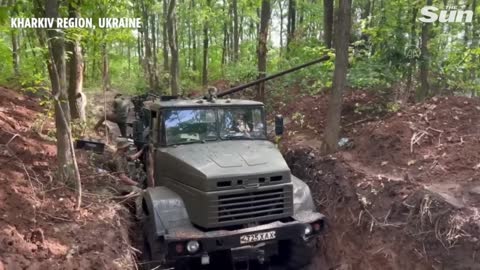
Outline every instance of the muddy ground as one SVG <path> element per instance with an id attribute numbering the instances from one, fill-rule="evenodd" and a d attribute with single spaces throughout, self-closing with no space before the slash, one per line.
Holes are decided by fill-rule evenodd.
<path id="1" fill-rule="evenodd" d="M 83 203 L 81 211 L 75 211 L 75 193 L 72 184 L 55 181 L 56 147 L 50 136 L 54 135 L 52 120 L 45 117 L 45 108 L 39 105 L 40 100 L 9 89 L 0 88 L 0 263 L 0 269 L 133 269 L 136 253 L 129 243 L 128 231 L 132 217 L 121 203 L 112 199 L 114 192 L 109 189 L 114 185 L 114 180 L 96 170 L 92 163 L 92 155 L 81 151 L 77 151 L 84 189 Z"/>
<path id="2" fill-rule="evenodd" d="M 305 126 L 316 126 L 324 121 L 321 114 L 306 118 L 304 123 L 291 121 L 288 127 L 296 135 L 285 138 L 282 148 L 294 174 L 309 182 L 319 208 L 329 219 L 329 229 L 324 238 L 324 248 L 319 256 L 326 258 L 329 269 L 480 269 L 479 249 L 480 225 L 480 98 L 437 97 L 413 106 L 408 106 L 396 112 L 386 112 L 382 115 L 364 115 L 360 117 L 369 120 L 348 127 L 342 131 L 342 136 L 349 139 L 349 143 L 337 154 L 329 156 L 320 156 L 321 138 Z M 315 109 L 314 105 L 290 104 L 292 109 L 284 114 L 291 119 L 297 113 L 309 115 L 309 110 Z M 345 108 L 358 105 L 358 99 L 349 105 L 352 96 L 372 100 L 368 93 L 348 93 L 345 99 L 347 103 Z M 344 120 L 359 117 L 349 117 L 350 111 L 344 109 Z M 316 96 L 312 100 L 324 100 L 326 96 Z"/>
<path id="3" fill-rule="evenodd" d="M 310 186 L 320 211 L 328 217 L 329 223 L 318 257 L 330 270 L 399 269 L 479 269 L 480 205 L 480 98 L 438 97 L 413 106 L 393 107 L 387 104 L 388 98 L 365 91 L 356 91 L 345 94 L 345 104 L 342 114 L 342 138 L 348 138 L 348 142 L 336 155 L 322 156 L 319 152 L 324 124 L 327 99 L 325 94 L 292 99 L 285 103 L 275 102 L 274 111 L 285 115 L 287 124 L 280 146 L 294 174 L 304 179 Z M 71 184 L 54 181 L 56 147 L 50 138 L 53 134 L 53 121 L 44 118 L 45 108 L 39 105 L 39 100 L 9 89 L 0 88 L 0 247 L 0 269 L 135 269 L 135 258 L 141 256 L 134 247 L 140 239 L 129 237 L 129 229 L 135 226 L 121 200 L 115 200 L 111 188 L 115 183 L 111 177 L 98 172 L 91 154 L 78 151 L 85 192 L 82 211 L 74 211 L 75 195 Z M 91 111 L 100 111 L 94 103 Z"/>

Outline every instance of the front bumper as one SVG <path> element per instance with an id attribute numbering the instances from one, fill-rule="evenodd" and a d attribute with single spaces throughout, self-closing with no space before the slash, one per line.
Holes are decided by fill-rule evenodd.
<path id="1" fill-rule="evenodd" d="M 165 258 L 167 262 L 174 262 L 180 260 L 199 258 L 204 258 L 210 254 L 223 251 L 229 251 L 233 261 L 238 260 L 257 259 L 262 260 L 276 254 L 278 243 L 283 241 L 303 239 L 308 242 L 319 235 L 324 230 L 325 224 L 325 217 L 319 213 L 308 211 L 295 216 L 293 221 L 279 221 L 238 230 L 219 230 L 204 232 L 193 226 L 181 226 L 171 230 L 167 234 L 163 236 L 163 243 L 166 244 L 166 254 Z M 199 251 L 191 253 L 187 251 L 186 246 L 189 241 L 197 241 L 200 245 Z M 305 234 L 307 226 L 312 229 L 310 234 Z"/>

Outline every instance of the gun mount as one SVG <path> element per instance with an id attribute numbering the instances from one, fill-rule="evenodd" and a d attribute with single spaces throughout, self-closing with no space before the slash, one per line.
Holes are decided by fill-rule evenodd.
<path id="1" fill-rule="evenodd" d="M 149 127 L 150 117 L 150 112 L 145 107 L 145 101 L 168 101 L 182 98 L 179 96 L 168 96 L 162 95 L 162 96 L 151 93 L 144 94 L 132 97 L 132 103 L 134 104 L 134 108 L 136 121 L 132 124 L 133 130 L 133 136 L 136 146 L 141 147 L 146 141 L 144 130 Z M 213 97 L 220 98 L 242 91 L 250 87 L 282 76 L 316 64 L 330 60 L 330 56 L 326 55 L 320 58 L 286 70 L 258 79 L 248 83 L 236 86 L 215 94 L 209 89 L 209 94 L 203 96 L 204 99 L 211 100 Z"/>

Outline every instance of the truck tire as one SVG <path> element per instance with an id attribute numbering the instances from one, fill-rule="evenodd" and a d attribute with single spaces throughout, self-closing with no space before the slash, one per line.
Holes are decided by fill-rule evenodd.
<path id="1" fill-rule="evenodd" d="M 144 213 L 144 217 L 141 222 L 143 231 L 143 242 L 142 265 L 142 270 L 161 269 L 160 267 L 162 263 L 159 260 L 163 255 L 160 250 L 162 250 L 160 246 L 158 246 L 154 243 L 152 243 L 148 240 L 151 235 L 148 220 L 148 215 Z M 157 254 L 156 254 L 152 251 L 157 251 Z"/>
<path id="2" fill-rule="evenodd" d="M 302 239 L 297 239 L 290 242 L 286 256 L 286 260 L 285 264 L 287 270 L 306 270 L 311 269 L 311 265 L 314 254 L 316 249 L 314 244 L 306 242 Z"/>
<path id="3" fill-rule="evenodd" d="M 142 270 L 149 270 L 154 269 L 159 266 L 159 265 L 152 262 L 152 256 L 151 249 L 148 243 L 148 241 L 144 240 L 144 243 L 142 257 Z"/>

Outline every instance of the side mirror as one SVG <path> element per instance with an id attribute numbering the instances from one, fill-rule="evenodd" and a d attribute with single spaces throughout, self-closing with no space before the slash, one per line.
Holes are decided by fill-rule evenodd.
<path id="1" fill-rule="evenodd" d="M 282 115 L 276 115 L 275 118 L 275 134 L 276 136 L 280 136 L 283 135 L 284 129 L 284 120 Z"/>

